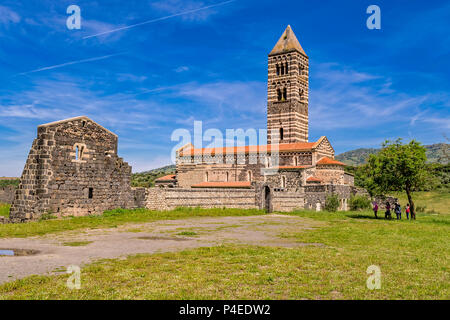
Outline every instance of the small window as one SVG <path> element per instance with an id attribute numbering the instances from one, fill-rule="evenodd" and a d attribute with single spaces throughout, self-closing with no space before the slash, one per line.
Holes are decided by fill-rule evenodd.
<path id="1" fill-rule="evenodd" d="M 276 75 L 279 76 L 280 74 L 280 68 L 278 64 L 276 66 Z"/>
<path id="2" fill-rule="evenodd" d="M 226 182 L 230 181 L 229 180 L 229 172 L 226 172 Z"/>
<path id="3" fill-rule="evenodd" d="M 88 198 L 91 199 L 93 198 L 93 188 L 89 188 L 88 193 Z"/>
<path id="4" fill-rule="evenodd" d="M 283 140 L 284 138 L 284 129 L 282 128 L 280 128 L 279 131 L 280 140 Z"/>
<path id="5" fill-rule="evenodd" d="M 250 181 L 251 183 L 252 179 L 252 172 L 250 171 L 248 171 L 248 181 Z"/>
<path id="6" fill-rule="evenodd" d="M 205 174 L 205 181 L 208 182 L 209 180 L 209 174 L 207 171 Z"/>
<path id="7" fill-rule="evenodd" d="M 280 101 L 282 100 L 282 93 L 280 89 L 277 89 L 277 100 Z"/>
<path id="8" fill-rule="evenodd" d="M 286 74 L 288 74 L 288 64 L 286 61 L 286 68 L 285 66 Z"/>
<path id="9" fill-rule="evenodd" d="M 82 160 L 85 148 L 85 145 L 80 143 L 76 143 L 74 146 L 75 152 L 75 160 Z"/>
<path id="10" fill-rule="evenodd" d="M 281 178 L 281 188 L 284 188 L 282 189 L 286 188 L 286 178 L 287 177 L 283 176 Z"/>
<path id="11" fill-rule="evenodd" d="M 287 89 L 285 88 L 283 88 L 283 95 L 282 100 L 286 100 L 287 98 Z"/>

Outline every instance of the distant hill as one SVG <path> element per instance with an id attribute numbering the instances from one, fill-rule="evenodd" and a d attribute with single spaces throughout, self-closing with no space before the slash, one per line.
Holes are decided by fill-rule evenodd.
<path id="1" fill-rule="evenodd" d="M 338 160 L 348 165 L 357 166 L 365 163 L 370 154 L 375 154 L 380 149 L 370 148 L 359 148 L 359 149 L 348 151 L 340 154 L 335 157 Z M 448 158 L 446 161 L 444 155 L 444 151 L 447 147 L 447 155 L 450 146 L 449 144 L 439 143 L 440 144 L 425 145 L 427 158 L 429 163 L 439 163 L 444 164 L 448 163 Z"/>
<path id="2" fill-rule="evenodd" d="M 154 182 L 157 178 L 170 174 L 175 173 L 176 168 L 175 165 L 170 165 L 147 171 L 132 174 L 132 182 L 131 182 L 133 187 L 150 187 L 154 186 Z"/>

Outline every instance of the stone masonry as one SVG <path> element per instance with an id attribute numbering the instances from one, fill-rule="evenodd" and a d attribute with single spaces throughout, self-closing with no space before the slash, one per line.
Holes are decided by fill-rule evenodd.
<path id="1" fill-rule="evenodd" d="M 120 207 L 125 208 L 134 206 L 133 192 L 131 188 L 131 167 L 117 156 L 118 137 L 114 134 L 88 118 L 83 116 L 38 126 L 37 137 L 33 143 L 25 165 L 10 213 L 11 220 L 20 221 L 39 218 L 43 214 L 51 214 L 59 216 L 98 214 L 106 210 Z"/>

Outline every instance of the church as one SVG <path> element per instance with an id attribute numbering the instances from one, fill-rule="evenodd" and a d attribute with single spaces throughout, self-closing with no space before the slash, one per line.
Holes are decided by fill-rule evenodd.
<path id="1" fill-rule="evenodd" d="M 10 222 L 18 222 L 36 219 L 49 212 L 59 216 L 68 216 L 98 214 L 114 208 L 145 208 L 153 210 L 170 210 L 180 207 L 263 209 L 267 211 L 289 211 L 300 209 L 322 210 L 329 195 L 338 195 L 340 210 L 348 210 L 348 202 L 351 196 L 364 191 L 354 187 L 354 177 L 344 171 L 344 164 L 334 159 L 334 150 L 329 140 L 324 135 L 316 141 L 309 141 L 308 93 L 309 89 L 309 59 L 289 25 L 268 56 L 267 144 L 217 148 L 196 148 L 189 143 L 176 151 L 176 174 L 158 178 L 152 188 L 131 188 L 131 166 L 118 156 L 118 136 L 86 116 L 77 117 L 49 123 L 38 126 L 37 135 L 30 150 L 11 209 Z"/>
<path id="2" fill-rule="evenodd" d="M 309 59 L 291 28 L 287 27 L 268 56 L 267 117 L 267 145 L 239 147 L 211 148 L 196 149 L 191 143 L 177 150 L 176 175 L 156 182 L 157 186 L 164 183 L 181 188 L 253 188 L 261 184 L 273 191 L 284 192 L 306 193 L 312 190 L 326 190 L 319 187 L 354 187 L 354 177 L 344 171 L 344 164 L 334 159 L 334 150 L 326 136 L 322 136 L 316 141 L 308 141 L 308 123 Z M 346 209 L 347 199 L 342 199 L 342 209 Z"/>

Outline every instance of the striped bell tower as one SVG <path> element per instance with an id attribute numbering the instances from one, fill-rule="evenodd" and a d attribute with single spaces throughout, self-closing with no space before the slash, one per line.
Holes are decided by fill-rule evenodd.
<path id="1" fill-rule="evenodd" d="M 297 39 L 289 24 L 268 56 L 268 98 L 267 121 L 268 136 L 267 139 L 269 144 L 273 141 L 279 141 L 279 143 L 289 143 L 308 142 L 308 101 L 309 59 Z"/>

